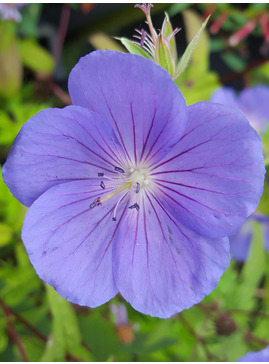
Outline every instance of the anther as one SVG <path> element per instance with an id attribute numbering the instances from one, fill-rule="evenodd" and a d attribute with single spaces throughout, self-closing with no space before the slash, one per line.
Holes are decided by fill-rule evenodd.
<path id="1" fill-rule="evenodd" d="M 135 192 L 138 193 L 139 193 L 140 189 L 140 184 L 137 182 L 135 186 L 136 188 Z"/>
<path id="2" fill-rule="evenodd" d="M 103 177 L 104 175 L 104 173 L 98 173 L 98 177 Z"/>
<path id="3" fill-rule="evenodd" d="M 139 206 L 136 202 L 134 205 L 129 206 L 129 209 L 134 209 L 134 208 L 138 211 L 139 210 Z"/>
<path id="4" fill-rule="evenodd" d="M 112 217 L 112 221 L 116 221 L 116 217 Z"/>
<path id="5" fill-rule="evenodd" d="M 95 199 L 94 202 L 91 203 L 90 206 L 91 209 L 95 207 L 96 206 L 97 206 L 101 205 L 100 198 L 101 197 L 99 197 Z"/>
<path id="6" fill-rule="evenodd" d="M 102 189 L 105 189 L 106 188 L 104 183 L 105 182 L 101 181 L 100 185 Z"/>
<path id="7" fill-rule="evenodd" d="M 118 167 L 115 167 L 115 171 L 122 173 L 126 173 L 125 172 L 122 168 Z"/>

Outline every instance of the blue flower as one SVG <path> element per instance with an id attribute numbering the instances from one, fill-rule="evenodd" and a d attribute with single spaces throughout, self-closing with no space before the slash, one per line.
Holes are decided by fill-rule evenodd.
<path id="1" fill-rule="evenodd" d="M 119 292 L 136 309 L 144 313 L 164 318 L 189 307 L 198 302 L 212 291 L 230 262 L 228 236 L 235 233 L 248 216 L 255 210 L 262 192 L 265 169 L 263 161 L 261 140 L 241 112 L 222 105 L 204 102 L 187 107 L 184 98 L 167 72 L 150 60 L 134 55 L 108 51 L 96 51 L 82 58 L 69 75 L 69 90 L 73 105 L 62 109 L 47 109 L 32 117 L 22 128 L 15 141 L 3 170 L 3 177 L 13 195 L 29 208 L 23 226 L 22 237 L 31 261 L 39 276 L 68 300 L 83 305 L 95 307 L 108 301 Z"/>
<path id="2" fill-rule="evenodd" d="M 263 241 L 264 246 L 267 251 L 269 251 L 269 219 L 266 215 L 255 213 L 253 213 L 242 226 L 239 230 L 235 235 L 229 237 L 230 243 L 230 249 L 231 255 L 234 259 L 238 261 L 243 262 L 248 258 L 250 251 L 251 244 L 253 236 L 253 222 L 259 222 L 261 226 Z"/>
<path id="3" fill-rule="evenodd" d="M 269 346 L 266 347 L 266 348 L 257 352 L 249 352 L 245 355 L 239 359 L 238 358 L 237 362 L 269 362 Z"/>
<path id="4" fill-rule="evenodd" d="M 265 130 L 266 125 L 269 121 L 269 87 L 261 84 L 250 88 L 245 88 L 238 96 L 232 88 L 226 87 L 222 87 L 217 90 L 212 94 L 211 99 L 212 102 L 220 103 L 225 105 L 239 108 L 246 116 L 253 128 L 262 134 Z"/>
<path id="5" fill-rule="evenodd" d="M 25 4 L 20 3 L 16 4 L 2 3 L 0 5 L 0 18 L 3 20 L 12 20 L 16 22 L 20 22 L 22 18 L 20 12 L 18 11 L 18 7 L 19 8 L 25 5 Z"/>

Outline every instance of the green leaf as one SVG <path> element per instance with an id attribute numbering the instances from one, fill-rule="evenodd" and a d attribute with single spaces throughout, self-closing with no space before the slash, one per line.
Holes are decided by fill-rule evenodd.
<path id="1" fill-rule="evenodd" d="M 23 75 L 22 63 L 16 40 L 12 33 L 9 32 L 4 25 L 4 23 L 0 23 L 0 92 L 4 97 L 9 98 L 15 95 L 19 90 L 21 86 L 22 82 L 22 73 Z"/>
<path id="2" fill-rule="evenodd" d="M 130 53 L 142 56 L 143 57 L 149 59 L 151 59 L 150 55 L 144 50 L 139 46 L 128 39 L 123 37 L 121 38 L 114 38 L 120 41 L 126 48 Z"/>
<path id="3" fill-rule="evenodd" d="M 246 66 L 246 61 L 241 57 L 238 54 L 230 52 L 225 52 L 221 54 L 221 57 L 226 64 L 234 71 L 239 72 L 243 70 Z"/>
<path id="4" fill-rule="evenodd" d="M 31 39 L 19 40 L 19 49 L 22 60 L 25 66 L 29 67 L 32 70 L 36 72 L 41 72 L 52 73 L 55 66 L 55 62 L 51 54 L 44 48 L 38 44 L 35 40 Z"/>
<path id="5" fill-rule="evenodd" d="M 183 94 L 188 105 L 201 101 L 208 101 L 213 91 L 220 86 L 220 84 L 217 73 L 211 72 L 207 72 L 203 74 L 196 78 L 190 77 L 191 71 L 191 66 L 183 75 L 175 80 L 176 85 L 178 86 L 180 90 Z"/>
<path id="6" fill-rule="evenodd" d="M 189 62 L 194 51 L 197 46 L 200 39 L 203 31 L 208 21 L 210 16 L 208 16 L 206 20 L 203 23 L 200 28 L 191 41 L 188 45 L 184 53 L 180 59 L 178 64 L 176 67 L 175 75 L 174 79 L 177 79 L 180 75 L 186 68 L 189 63 Z M 187 12 L 186 10 L 185 16 L 185 20 L 186 22 L 189 17 L 192 22 L 196 21 L 196 16 L 191 12 Z M 198 61 L 200 63 L 196 56 L 194 58 L 194 62 Z M 203 43 L 208 43 L 205 39 L 202 39 Z M 207 70 L 207 66 L 206 68 L 202 70 L 205 72 Z M 195 63 L 191 66 L 195 67 Z M 187 32 L 188 30 L 189 26 L 187 26 Z M 191 33 L 190 31 L 189 29 L 189 33 Z M 207 58 L 207 54 L 206 52 L 206 56 Z"/>
<path id="7" fill-rule="evenodd" d="M 265 270 L 265 256 L 261 226 L 258 222 L 253 222 L 253 235 L 250 253 L 249 257 L 245 263 L 241 273 L 240 279 L 241 281 L 239 286 L 237 287 L 233 296 L 234 298 L 234 303 L 233 308 L 237 308 L 249 310 L 253 309 L 254 304 L 255 292 L 264 274 Z"/>
<path id="8" fill-rule="evenodd" d="M 187 3 L 179 3 L 171 5 L 168 11 L 168 13 L 170 16 L 171 17 L 177 14 L 182 12 L 185 9 L 191 6 L 191 4 Z"/>
<path id="9" fill-rule="evenodd" d="M 115 354 L 118 349 L 118 342 L 116 333 L 110 323 L 109 323 L 96 313 L 92 313 L 91 315 L 80 318 L 79 322 L 83 339 L 89 346 L 96 361 L 106 361 L 111 355 Z"/>
<path id="10" fill-rule="evenodd" d="M 108 50 L 115 50 L 121 52 L 125 52 L 125 49 L 118 44 L 119 43 L 115 41 L 110 37 L 105 34 L 106 33 L 99 32 L 97 33 L 95 33 L 89 36 L 89 41 L 93 47 L 97 49 Z"/>
<path id="11" fill-rule="evenodd" d="M 1 247 L 9 243 L 11 239 L 12 235 L 12 230 L 8 225 L 0 223 L 0 247 Z"/>
<path id="12" fill-rule="evenodd" d="M 73 309 L 71 304 L 58 294 L 53 288 L 46 284 L 47 295 L 50 308 L 53 316 L 52 333 L 50 340 L 47 346 L 46 351 L 42 358 L 43 361 L 53 361 L 58 360 L 63 361 L 65 360 L 65 356 L 68 352 L 71 354 L 73 350 L 77 349 L 81 342 L 81 338 L 77 320 L 76 315 Z"/>

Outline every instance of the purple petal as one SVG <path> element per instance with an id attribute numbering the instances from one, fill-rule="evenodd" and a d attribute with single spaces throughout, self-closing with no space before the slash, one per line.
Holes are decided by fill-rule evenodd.
<path id="1" fill-rule="evenodd" d="M 251 219 L 249 218 L 242 226 L 236 234 L 229 237 L 230 245 L 230 250 L 232 258 L 236 260 L 236 261 L 243 262 L 247 260 L 249 254 L 250 246 L 253 236 L 253 228 Z"/>
<path id="2" fill-rule="evenodd" d="M 9 4 L 1 3 L 0 6 L 0 18 L 2 18 L 4 20 L 12 20 L 16 22 L 20 22 L 22 18 L 20 13 L 17 9 L 19 4 Z"/>
<path id="3" fill-rule="evenodd" d="M 171 216 L 162 206 L 157 197 L 144 195 L 139 203 L 140 207 L 139 211 L 133 210 L 124 216 L 121 226 L 118 232 L 113 250 L 113 271 L 117 287 L 125 299 L 137 310 L 149 315 L 166 318 L 189 307 L 203 299 L 207 295 L 216 287 L 220 277 L 229 265 L 229 245 L 227 237 L 216 240 L 206 239 L 189 230 Z"/>
<path id="4" fill-rule="evenodd" d="M 97 177 L 98 172 L 108 174 L 115 174 L 114 167 L 125 162 L 124 153 L 109 123 L 101 116 L 89 110 L 74 106 L 70 106 L 63 109 L 48 109 L 40 112 L 25 123 L 15 140 L 7 160 L 3 168 L 3 177 L 11 192 L 19 201 L 28 206 L 44 192 L 55 185 L 73 180 L 89 179 Z"/>
<path id="5" fill-rule="evenodd" d="M 69 80 L 69 91 L 73 104 L 88 108 L 102 115 L 111 122 L 118 138 L 121 142 L 131 164 L 139 164 L 141 160 L 158 161 L 165 156 L 182 135 L 186 125 L 187 110 L 184 98 L 167 72 L 154 63 L 139 56 L 111 51 L 96 51 L 82 58 L 70 73 Z"/>
<path id="6" fill-rule="evenodd" d="M 265 349 L 255 352 L 250 351 L 245 355 L 239 359 L 238 358 L 237 362 L 269 362 L 269 347 L 268 345 Z"/>
<path id="7" fill-rule="evenodd" d="M 213 92 L 213 93 L 210 100 L 211 101 L 215 103 L 218 103 L 233 107 L 238 107 L 237 97 L 236 93 L 234 89 L 229 87 L 222 87 Z"/>
<path id="8" fill-rule="evenodd" d="M 251 88 L 244 89 L 240 94 L 238 100 L 238 104 L 240 108 L 246 115 L 250 123 L 257 131 L 261 133 L 265 131 L 265 126 L 269 121 L 269 87 L 262 85 L 258 85 Z"/>
<path id="9" fill-rule="evenodd" d="M 243 222 L 255 209 L 262 193 L 265 170 L 263 160 L 261 140 L 257 134 L 240 111 L 223 105 L 206 102 L 202 102 L 189 107 L 189 116 L 187 128 L 184 136 L 168 155 L 155 168 L 151 173 L 156 183 L 156 187 L 162 195 L 162 203 L 166 209 L 189 228 L 202 235 L 214 238 L 231 235 L 235 233 Z"/>
<path id="10" fill-rule="evenodd" d="M 249 255 L 250 248 L 253 236 L 253 222 L 258 222 L 261 226 L 264 248 L 269 251 L 269 219 L 266 215 L 259 213 L 253 213 L 242 226 L 236 234 L 229 237 L 230 242 L 230 246 L 231 256 L 236 260 L 242 262 L 246 261 Z"/>
<path id="11" fill-rule="evenodd" d="M 97 198 L 112 191 L 108 180 L 108 186 L 106 190 L 100 189 L 99 180 L 88 180 L 86 181 L 77 181 L 61 184 L 50 189 L 35 201 L 26 214 L 22 232 L 22 238 L 31 262 L 40 278 L 55 288 L 57 292 L 68 300 L 77 304 L 95 307 L 107 301 L 117 293 L 112 271 L 112 246 L 113 238 L 118 228 L 126 201 L 124 199 L 118 210 L 119 221 L 112 221 L 113 211 L 118 198 L 111 198 L 103 205 L 90 208 L 91 203 Z"/>

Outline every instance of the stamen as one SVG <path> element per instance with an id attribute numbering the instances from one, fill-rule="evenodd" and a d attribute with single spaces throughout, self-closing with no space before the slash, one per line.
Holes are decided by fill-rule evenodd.
<path id="1" fill-rule="evenodd" d="M 104 175 L 104 173 L 98 173 L 98 177 L 103 177 Z"/>
<path id="2" fill-rule="evenodd" d="M 94 202 L 91 203 L 90 206 L 91 209 L 95 207 L 96 206 L 98 206 L 102 204 L 100 200 L 100 197 L 99 197 L 95 199 Z"/>
<path id="3" fill-rule="evenodd" d="M 134 208 L 138 211 L 140 207 L 139 206 L 136 202 L 134 205 L 129 206 L 129 209 L 134 209 Z"/>
<path id="4" fill-rule="evenodd" d="M 136 188 L 135 192 L 138 193 L 139 193 L 140 189 L 140 184 L 137 182 L 135 186 Z"/>
<path id="5" fill-rule="evenodd" d="M 106 188 L 104 183 L 105 182 L 101 181 L 100 185 L 102 189 L 105 189 Z"/>
<path id="6" fill-rule="evenodd" d="M 115 171 L 122 173 L 126 173 L 125 172 L 122 168 L 116 166 L 115 169 Z"/>

